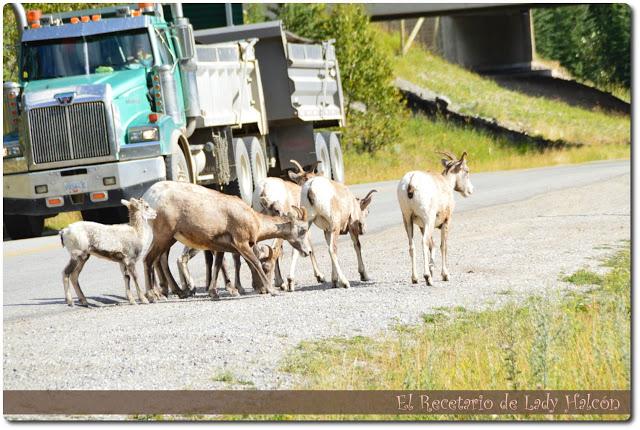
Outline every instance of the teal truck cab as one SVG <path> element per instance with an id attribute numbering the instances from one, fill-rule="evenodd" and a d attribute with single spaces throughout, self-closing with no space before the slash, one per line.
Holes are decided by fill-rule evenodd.
<path id="1" fill-rule="evenodd" d="M 67 211 L 81 211 L 83 218 L 106 223 L 126 222 L 126 213 L 119 200 L 141 196 L 154 182 L 166 179 L 188 181 L 235 194 L 250 202 L 254 184 L 267 175 L 282 175 L 292 166 L 288 159 L 296 157 L 304 166 L 321 159 L 325 175 L 343 180 L 343 168 L 338 133 L 314 129 L 343 126 L 344 118 L 338 65 L 332 45 L 300 43 L 285 32 L 279 22 L 221 28 L 214 31 L 194 31 L 180 4 L 172 5 L 171 20 L 167 20 L 160 5 L 138 4 L 49 15 L 29 12 L 23 21 L 19 5 L 13 4 L 20 30 L 18 82 L 4 82 L 3 188 L 4 224 L 12 239 L 40 236 L 45 218 Z M 266 99 L 264 94 L 284 88 L 284 93 Z"/>

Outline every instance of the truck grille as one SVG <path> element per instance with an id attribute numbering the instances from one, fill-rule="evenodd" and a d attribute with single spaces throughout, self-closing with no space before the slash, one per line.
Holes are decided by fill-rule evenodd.
<path id="1" fill-rule="evenodd" d="M 105 106 L 103 102 L 87 102 L 64 106 L 55 106 L 31 109 L 28 114 L 33 158 L 34 164 L 46 163 L 89 158 L 101 157 L 110 155 L 111 150 L 108 139 Z"/>

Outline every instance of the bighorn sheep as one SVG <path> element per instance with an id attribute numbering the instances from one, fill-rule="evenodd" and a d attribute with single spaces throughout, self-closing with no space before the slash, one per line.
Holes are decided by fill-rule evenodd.
<path id="1" fill-rule="evenodd" d="M 416 267 L 413 240 L 413 225 L 417 224 L 420 228 L 423 236 L 422 240 L 424 263 L 424 275 L 427 285 L 433 285 L 433 272 L 435 268 L 435 249 L 432 236 L 435 228 L 439 228 L 441 232 L 442 277 L 444 281 L 449 281 L 449 273 L 447 265 L 447 241 L 450 223 L 455 204 L 453 190 L 457 191 L 464 197 L 470 196 L 473 192 L 473 186 L 469 177 L 469 169 L 467 165 L 467 152 L 463 153 L 459 160 L 453 155 L 447 152 L 440 152 L 447 158 L 441 159 L 444 169 L 441 174 L 431 172 L 413 171 L 406 173 L 397 186 L 397 195 L 403 219 L 409 242 L 409 250 L 412 267 L 412 283 L 417 283 Z"/>
<path id="2" fill-rule="evenodd" d="M 303 240 L 309 228 L 304 220 L 307 214 L 304 210 L 298 209 L 299 217 L 277 217 L 260 214 L 255 211 L 238 197 L 228 195 L 200 186 L 188 183 L 168 181 L 160 181 L 148 189 L 144 197 L 157 212 L 157 218 L 152 222 L 153 238 L 149 251 L 144 260 L 145 274 L 148 298 L 154 299 L 160 296 L 152 278 L 152 268 L 177 240 L 192 248 L 217 252 L 238 252 L 256 272 L 264 289 L 270 293 L 275 294 L 252 248 L 260 241 L 273 238 L 284 238 L 306 256 L 309 250 Z M 161 270 L 173 289 L 180 290 L 166 265 L 162 265 Z M 216 298 L 215 277 L 209 286 L 209 294 Z"/>
<path id="3" fill-rule="evenodd" d="M 151 239 L 151 229 L 147 221 L 156 218 L 156 213 L 145 201 L 132 198 L 131 200 L 121 200 L 121 203 L 127 207 L 129 212 L 129 224 L 113 225 L 105 225 L 93 222 L 83 221 L 75 222 L 60 231 L 60 236 L 63 247 L 67 249 L 71 257 L 70 261 L 63 271 L 63 282 L 66 301 L 69 306 L 73 306 L 69 283 L 73 285 L 81 305 L 88 306 L 87 301 L 79 285 L 78 278 L 87 260 L 92 255 L 119 263 L 125 280 L 125 291 L 130 304 L 136 304 L 130 288 L 130 278 L 133 278 L 140 302 L 149 303 L 140 289 L 135 268 L 136 262 L 142 258 Z"/>
<path id="4" fill-rule="evenodd" d="M 361 253 L 361 245 L 358 237 L 365 233 L 365 223 L 368 212 L 368 207 L 372 200 L 372 194 L 378 190 L 371 190 L 362 200 L 355 197 L 345 185 L 320 176 L 311 179 L 304 184 L 301 191 L 301 200 L 303 207 L 307 210 L 309 226 L 313 223 L 324 231 L 325 238 L 327 242 L 332 263 L 332 282 L 334 287 L 342 287 L 347 288 L 351 286 L 339 267 L 337 256 L 337 243 L 338 235 L 349 233 L 353 242 L 358 260 L 358 269 L 361 281 L 368 281 Z"/>
<path id="5" fill-rule="evenodd" d="M 300 185 L 318 174 L 314 172 L 321 161 L 314 162 L 307 171 L 295 160 L 289 160 L 298 170 L 289 170 L 288 174 L 293 183 L 274 177 L 267 177 L 257 185 L 253 195 L 253 209 L 262 213 L 275 216 L 296 215 L 293 208 L 300 206 Z M 264 270 L 270 281 L 273 277 L 272 267 L 275 263 L 275 270 L 276 286 L 284 290 L 294 291 L 293 277 L 295 264 L 299 254 L 294 247 L 292 259 L 292 268 L 286 287 L 281 274 L 278 259 L 273 262 L 273 254 L 268 254 L 266 248 L 255 252 L 262 256 L 261 261 Z M 188 268 L 188 262 L 200 251 L 186 246 L 177 262 L 182 285 L 190 290 L 194 290 L 194 283 Z M 216 257 L 216 275 L 221 269 L 225 284 L 230 292 L 233 288 L 224 259 L 221 255 Z M 244 290 L 240 283 L 240 256 L 234 253 L 235 273 L 235 289 L 244 295 Z M 206 267 L 206 283 L 208 286 L 211 281 L 213 254 L 206 251 L 205 257 Z M 319 283 L 324 281 L 324 277 L 319 270 L 310 243 L 308 243 L 315 275 Z M 276 239 L 274 246 L 279 258 L 282 252 L 282 239 Z M 252 283 L 255 288 L 258 284 L 255 273 L 252 269 Z M 217 274 L 213 279 L 214 284 L 217 279 Z"/>
<path id="6" fill-rule="evenodd" d="M 268 177 L 259 182 L 256 187 L 254 193 L 254 208 L 266 214 L 283 216 L 294 213 L 294 209 L 300 205 L 300 200 L 301 188 L 298 184 L 273 177 Z M 279 260 L 275 260 L 275 286 L 283 290 L 294 291 L 295 280 L 295 267 L 299 254 L 297 250 L 293 248 L 290 270 L 286 285 L 282 277 L 279 265 Z M 315 276 L 318 282 L 325 282 L 324 276 L 319 269 L 311 243 L 307 238 L 305 240 L 310 250 L 309 254 Z M 280 253 L 282 252 L 282 240 L 277 239 L 273 247 Z M 299 168 L 301 173 L 296 174 L 298 179 L 302 176 L 312 177 L 300 167 Z"/>

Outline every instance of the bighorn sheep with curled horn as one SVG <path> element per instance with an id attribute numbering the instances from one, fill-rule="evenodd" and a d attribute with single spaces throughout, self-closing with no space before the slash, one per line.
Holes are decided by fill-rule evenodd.
<path id="1" fill-rule="evenodd" d="M 89 305 L 79 285 L 78 278 L 87 260 L 92 255 L 119 263 L 125 282 L 125 289 L 128 300 L 132 304 L 136 304 L 131 291 L 130 278 L 134 281 L 140 302 L 148 303 L 139 286 L 135 265 L 144 255 L 151 238 L 151 229 L 147 221 L 156 218 L 156 213 L 145 201 L 132 198 L 131 200 L 121 200 L 122 204 L 128 208 L 129 214 L 129 224 L 107 225 L 86 221 L 75 222 L 60 231 L 60 236 L 63 247 L 69 252 L 71 258 L 63 273 L 63 282 L 66 302 L 69 306 L 73 306 L 69 283 L 73 285 L 80 303 L 85 306 Z"/>
<path id="2" fill-rule="evenodd" d="M 192 248 L 220 252 L 239 253 L 255 271 L 259 277 L 262 289 L 275 294 L 257 256 L 253 253 L 253 247 L 261 240 L 280 238 L 287 240 L 297 249 L 306 256 L 309 251 L 304 241 L 308 228 L 305 218 L 307 213 L 303 210 L 299 210 L 299 219 L 293 216 L 283 217 L 270 216 L 258 213 L 238 197 L 224 194 L 201 186 L 182 182 L 162 181 L 155 184 L 145 193 L 144 198 L 157 213 L 157 218 L 152 222 L 153 239 L 144 261 L 145 274 L 148 298 L 155 300 L 160 294 L 153 282 L 152 268 L 177 240 Z M 180 290 L 167 267 L 162 266 L 161 270 L 173 288 Z M 209 287 L 209 293 L 213 298 L 217 297 L 214 278 Z"/>
<path id="3" fill-rule="evenodd" d="M 466 152 L 458 159 L 449 152 L 437 152 L 445 157 L 441 161 L 444 168 L 441 174 L 431 172 L 413 171 L 406 173 L 398 184 L 397 195 L 403 219 L 409 242 L 409 250 L 412 267 L 411 283 L 417 283 L 416 266 L 413 239 L 413 225 L 417 224 L 420 228 L 423 236 L 422 240 L 424 263 L 424 277 L 428 285 L 433 285 L 433 280 L 435 265 L 435 249 L 433 239 L 434 228 L 439 228 L 441 232 L 442 277 L 444 281 L 449 281 L 449 273 L 447 265 L 447 243 L 449 228 L 455 204 L 453 191 L 457 191 L 464 197 L 470 196 L 473 192 L 473 186 L 470 180 Z"/>
<path id="4" fill-rule="evenodd" d="M 309 180 L 302 186 L 301 195 L 301 204 L 307 209 L 309 226 L 313 223 L 324 231 L 325 239 L 329 247 L 329 252 L 332 264 L 332 282 L 334 287 L 341 287 L 348 288 L 350 285 L 339 266 L 337 256 L 337 243 L 338 235 L 349 233 L 353 242 L 358 261 L 358 269 L 361 281 L 368 281 L 361 253 L 360 235 L 364 234 L 366 227 L 366 218 L 368 214 L 368 207 L 372 200 L 372 194 L 378 190 L 372 190 L 362 199 L 357 199 L 345 185 L 331 180 L 322 176 L 317 176 Z"/>
<path id="5" fill-rule="evenodd" d="M 289 169 L 288 174 L 293 183 L 274 177 L 267 177 L 257 185 L 253 195 L 252 207 L 256 211 L 275 216 L 298 215 L 297 210 L 300 205 L 300 185 L 318 174 L 314 171 L 321 162 L 317 161 L 310 165 L 308 172 L 295 160 L 289 160 L 297 168 L 297 172 Z M 262 263 L 263 269 L 269 279 L 273 279 L 275 269 L 276 286 L 284 290 L 293 291 L 294 287 L 293 277 L 295 272 L 291 271 L 286 287 L 279 266 L 279 258 L 282 252 L 282 239 L 276 239 L 270 252 L 265 245 L 254 251 Z M 221 270 L 228 291 L 233 291 L 223 255 L 216 255 L 213 269 L 213 254 L 205 250 L 206 283 L 208 286 L 213 278 L 214 285 Z M 188 262 L 200 251 L 186 246 L 177 261 L 179 272 L 183 287 L 193 290 L 194 283 L 188 268 Z M 238 254 L 234 254 L 235 272 L 235 289 L 244 295 L 244 290 L 240 283 L 240 259 Z M 324 282 L 324 277 L 320 272 L 310 242 L 308 243 L 314 274 L 319 282 Z M 259 283 L 256 278 L 256 274 L 252 269 L 252 281 L 254 289 Z M 292 259 L 292 269 L 298 256 L 298 252 L 294 247 Z M 277 253 L 274 257 L 273 250 Z"/>

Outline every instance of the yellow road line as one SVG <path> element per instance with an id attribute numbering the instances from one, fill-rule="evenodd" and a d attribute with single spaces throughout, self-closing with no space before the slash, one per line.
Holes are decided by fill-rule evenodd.
<path id="1" fill-rule="evenodd" d="M 4 252 L 3 255 L 4 258 L 24 255 L 33 254 L 40 252 L 54 249 L 61 248 L 61 245 L 58 243 L 51 243 L 53 244 L 46 245 L 39 247 L 35 248 L 31 248 L 20 250 Z"/>

